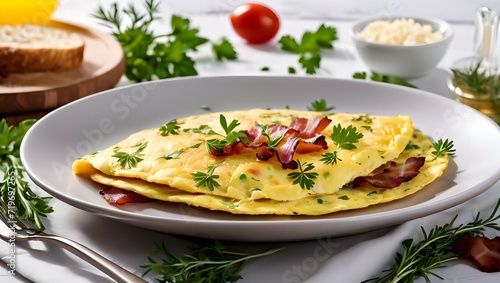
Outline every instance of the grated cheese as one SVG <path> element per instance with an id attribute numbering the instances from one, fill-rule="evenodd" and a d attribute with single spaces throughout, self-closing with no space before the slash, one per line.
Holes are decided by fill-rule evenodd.
<path id="1" fill-rule="evenodd" d="M 413 45 L 430 43 L 438 41 L 443 38 L 443 34 L 439 31 L 433 32 L 431 25 L 423 25 L 410 18 L 408 19 L 403 18 L 392 21 L 375 21 L 370 23 L 361 31 L 356 35 L 360 38 L 364 40 L 379 43 L 393 45 Z"/>

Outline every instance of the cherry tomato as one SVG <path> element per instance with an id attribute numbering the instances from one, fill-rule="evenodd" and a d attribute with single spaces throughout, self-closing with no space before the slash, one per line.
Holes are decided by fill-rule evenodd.
<path id="1" fill-rule="evenodd" d="M 261 44 L 269 41 L 276 35 L 280 27 L 280 21 L 276 13 L 268 7 L 261 4 L 253 3 L 247 3 L 239 6 L 232 12 L 230 17 L 233 28 L 237 34 L 251 44 Z"/>

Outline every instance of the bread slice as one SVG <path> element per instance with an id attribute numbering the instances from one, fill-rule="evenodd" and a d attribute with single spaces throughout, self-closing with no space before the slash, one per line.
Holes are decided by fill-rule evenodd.
<path id="1" fill-rule="evenodd" d="M 50 71 L 64 71 L 73 69 L 79 66 L 83 59 L 84 48 L 85 44 L 82 38 L 76 34 L 52 27 L 32 25 L 18 25 L 14 26 L 4 25 L 0 27 L 0 73 L 6 74 L 11 73 L 45 72 Z"/>

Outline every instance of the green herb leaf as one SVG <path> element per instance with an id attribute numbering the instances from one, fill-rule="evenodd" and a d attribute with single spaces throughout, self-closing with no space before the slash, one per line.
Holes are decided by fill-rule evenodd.
<path id="1" fill-rule="evenodd" d="M 8 124 L 4 118 L 0 122 L 0 169 L 3 173 L 3 178 L 0 182 L 0 196 L 5 203 L 9 203 L 13 199 L 14 209 L 12 209 L 20 219 L 26 220 L 33 224 L 39 230 L 45 229 L 40 217 L 45 217 L 54 211 L 52 206 L 47 203 L 52 197 L 39 197 L 30 187 L 24 176 L 25 170 L 20 158 L 20 149 L 21 143 L 26 133 L 36 121 L 32 119 L 21 121 L 17 127 Z M 0 209 L 0 210 L 7 218 L 9 213 Z"/>
<path id="2" fill-rule="evenodd" d="M 456 151 L 454 147 L 453 141 L 447 139 L 443 141 L 444 140 L 440 139 L 437 142 L 433 143 L 433 148 L 436 150 L 431 152 L 434 156 L 434 160 L 435 160 L 439 157 L 444 155 L 445 154 L 450 155 L 454 155 Z"/>
<path id="3" fill-rule="evenodd" d="M 310 107 L 307 107 L 308 110 L 320 112 L 328 112 L 334 109 L 335 108 L 331 106 L 327 106 L 326 100 L 323 98 L 318 101 L 319 100 L 314 100 L 316 101 L 312 102 Z"/>
<path id="4" fill-rule="evenodd" d="M 180 155 L 184 152 L 182 149 L 180 149 L 166 155 L 164 155 L 158 158 L 161 159 L 169 160 L 174 159 L 178 159 Z"/>
<path id="5" fill-rule="evenodd" d="M 315 74 L 317 69 L 320 68 L 321 57 L 320 53 L 321 49 L 332 49 L 333 45 L 332 42 L 338 39 L 336 33 L 336 29 L 333 27 L 329 27 L 322 24 L 316 32 L 306 31 L 302 36 L 300 44 L 296 39 L 289 35 L 282 36 L 278 42 L 281 46 L 281 49 L 295 54 L 299 54 L 299 62 L 307 74 Z"/>
<path id="6" fill-rule="evenodd" d="M 153 0 L 144 0 L 144 9 L 139 9 L 130 4 L 124 8 L 120 9 L 117 2 L 113 3 L 109 11 L 99 6 L 93 16 L 102 22 L 106 26 L 112 30 L 113 34 L 122 47 L 125 55 L 125 75 L 129 81 L 138 82 L 184 76 L 193 76 L 198 74 L 196 69 L 194 60 L 187 53 L 197 51 L 198 47 L 208 42 L 209 40 L 198 35 L 199 29 L 191 27 L 189 19 L 173 14 L 170 21 L 172 31 L 170 34 L 156 35 L 153 31 L 153 23 L 160 19 L 159 1 Z M 220 43 L 213 44 L 215 60 L 230 59 L 236 59 L 236 53 L 227 39 L 223 38 Z"/>
<path id="7" fill-rule="evenodd" d="M 275 136 L 274 136 L 269 133 L 269 129 L 268 125 L 263 125 L 256 122 L 256 126 L 262 129 L 262 135 L 263 135 L 268 138 L 268 143 L 267 148 L 271 150 L 275 150 L 279 144 L 283 139 L 285 135 L 286 134 L 282 134 Z"/>
<path id="8" fill-rule="evenodd" d="M 313 187 L 315 183 L 314 180 L 319 174 L 315 172 L 307 172 L 310 171 L 315 168 L 314 167 L 313 163 L 305 163 L 307 162 L 302 163 L 301 164 L 299 160 L 297 160 L 299 172 L 292 172 L 287 175 L 291 178 L 294 179 L 293 184 L 299 184 L 302 189 L 306 189 L 309 190 Z"/>
<path id="9" fill-rule="evenodd" d="M 406 80 L 400 77 L 391 75 L 382 75 L 372 71 L 372 74 L 370 78 L 372 81 L 376 81 L 381 82 L 393 84 L 405 86 L 413 88 L 417 88 L 416 86 L 410 83 Z"/>
<path id="10" fill-rule="evenodd" d="M 497 224 L 500 217 L 497 213 L 500 206 L 500 199 L 494 209 L 488 218 L 482 221 L 479 212 L 473 220 L 467 224 L 455 226 L 457 215 L 448 223 L 442 226 L 436 226 L 427 233 L 422 226 L 421 228 L 423 240 L 414 245 L 412 239 L 408 239 L 402 242 L 403 249 L 403 253 L 397 253 L 392 268 L 385 271 L 385 276 L 370 279 L 362 282 L 388 283 L 393 282 L 414 282 L 418 277 L 422 277 L 430 283 L 428 275 L 440 276 L 435 273 L 431 270 L 443 267 L 444 263 L 459 258 L 453 252 L 453 247 L 456 241 L 464 236 L 473 236 L 482 235 L 487 227 L 493 229 L 500 231 L 500 226 Z"/>
<path id="11" fill-rule="evenodd" d="M 121 151 L 117 151 L 119 150 L 119 148 L 115 148 L 115 153 L 111 156 L 117 158 L 117 160 L 122 168 L 134 168 L 136 167 L 137 163 L 138 163 L 144 160 L 139 156 L 142 151 L 147 147 L 148 142 L 143 143 L 139 141 L 133 146 L 138 148 L 135 152 L 131 154 L 126 152 Z"/>
<path id="12" fill-rule="evenodd" d="M 365 72 L 356 72 L 351 76 L 355 79 L 363 79 L 363 80 L 367 78 L 367 73 Z"/>
<path id="13" fill-rule="evenodd" d="M 178 121 L 175 119 L 172 120 L 159 128 L 161 129 L 158 130 L 160 131 L 160 135 L 165 136 L 167 136 L 171 134 L 173 135 L 178 134 L 178 131 L 177 131 L 180 127 Z"/>
<path id="14" fill-rule="evenodd" d="M 350 125 L 345 128 L 340 125 L 342 124 L 338 124 L 333 127 L 332 135 L 331 133 L 330 137 L 333 142 L 337 147 L 334 151 L 322 154 L 322 159 L 319 160 L 322 161 L 326 164 L 334 164 L 342 160 L 338 156 L 338 152 L 342 149 L 351 150 L 356 148 L 355 144 L 363 137 L 363 133 L 357 132 L 357 128 Z"/>
<path id="15" fill-rule="evenodd" d="M 190 282 L 216 283 L 223 282 L 235 282 L 243 278 L 240 273 L 245 267 L 248 261 L 260 257 L 270 255 L 281 250 L 282 248 L 273 249 L 260 253 L 250 254 L 228 251 L 224 244 L 220 241 L 198 240 L 189 245 L 189 252 L 181 258 L 176 257 L 172 253 L 168 251 L 164 244 L 156 245 L 153 255 L 148 257 L 149 262 L 141 265 L 142 268 L 146 268 L 143 276 L 151 272 L 158 274 L 156 281 L 161 282 L 175 283 Z M 153 258 L 155 255 L 157 259 Z"/>
<path id="16" fill-rule="evenodd" d="M 223 37 L 220 41 L 219 43 L 213 43 L 212 46 L 217 61 L 222 61 L 225 59 L 229 60 L 233 60 L 237 59 L 237 53 L 234 49 L 233 45 L 229 42 L 227 38 Z"/>
<path id="17" fill-rule="evenodd" d="M 215 179 L 219 179 L 219 175 L 214 175 L 215 168 L 216 168 L 220 165 L 214 164 L 210 165 L 208 165 L 207 169 L 208 167 L 207 173 L 202 172 L 198 171 L 191 173 L 193 180 L 198 181 L 196 185 L 196 187 L 200 187 L 202 186 L 207 187 L 210 191 L 214 191 L 215 187 L 219 187 L 220 185 Z"/>

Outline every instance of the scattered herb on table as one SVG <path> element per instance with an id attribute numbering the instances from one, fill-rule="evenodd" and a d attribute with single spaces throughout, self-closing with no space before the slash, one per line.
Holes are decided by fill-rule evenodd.
<path id="1" fill-rule="evenodd" d="M 406 80 L 403 78 L 396 76 L 384 74 L 380 74 L 376 72 L 372 71 L 371 74 L 370 78 L 372 81 L 381 82 L 399 85 L 405 86 L 413 88 L 417 88 L 416 86 L 410 83 Z M 361 79 L 363 80 L 367 79 L 367 73 L 365 72 L 356 72 L 351 76 L 355 79 Z"/>
<path id="2" fill-rule="evenodd" d="M 326 27 L 323 23 L 316 32 L 306 31 L 299 42 L 290 35 L 286 35 L 280 38 L 278 42 L 281 46 L 282 50 L 294 53 L 300 55 L 299 62 L 304 70 L 305 69 L 307 74 L 315 74 L 317 69 L 320 67 L 321 57 L 320 51 L 323 49 L 333 49 L 333 41 L 337 40 L 336 28 L 327 26 Z"/>
<path id="3" fill-rule="evenodd" d="M 151 256 L 148 257 L 149 262 L 140 266 L 146 268 L 143 277 L 152 271 L 160 276 L 154 279 L 158 282 L 178 283 L 189 282 L 217 283 L 222 282 L 235 282 L 243 278 L 240 273 L 245 267 L 249 260 L 269 255 L 281 250 L 282 248 L 271 249 L 265 252 L 254 254 L 250 254 L 228 251 L 222 242 L 216 240 L 212 241 L 202 240 L 198 242 L 192 242 L 189 247 L 190 252 L 185 254 L 183 258 L 178 258 L 168 251 L 164 245 L 157 245 L 154 254 L 161 254 L 159 261 Z"/>
<path id="4" fill-rule="evenodd" d="M 113 34 L 123 48 L 126 60 L 125 75 L 129 81 L 137 82 L 176 77 L 198 75 L 194 61 L 187 53 L 197 51 L 198 47 L 210 41 L 198 35 L 199 29 L 191 27 L 189 19 L 176 15 L 171 16 L 171 33 L 162 35 L 155 35 L 152 26 L 153 22 L 159 19 L 159 2 L 154 0 L 145 0 L 144 4 L 146 12 L 142 13 L 131 4 L 120 10 L 116 1 L 107 12 L 101 5 L 93 15 L 97 19 L 101 20 L 104 25 L 113 30 Z M 217 62 L 224 59 L 233 60 L 237 58 L 237 54 L 232 45 L 225 37 L 218 42 L 212 44 L 212 49 Z"/>
<path id="5" fill-rule="evenodd" d="M 3 179 L 0 183 L 0 195 L 3 201 L 7 203 L 9 210 L 13 210 L 19 218 L 24 219 L 35 225 L 37 229 L 44 230 L 45 228 L 39 216 L 45 217 L 49 213 L 53 212 L 53 208 L 48 203 L 49 197 L 41 197 L 32 191 L 24 177 L 25 170 L 20 159 L 20 145 L 26 133 L 36 120 L 26 120 L 19 123 L 17 127 L 8 124 L 4 118 L 0 122 L 0 169 L 3 173 Z M 8 214 L 7 210 L 2 213 Z"/>
<path id="6" fill-rule="evenodd" d="M 396 255 L 395 262 L 390 270 L 386 270 L 387 274 L 382 277 L 370 279 L 362 282 L 389 283 L 395 282 L 408 283 L 414 282 L 418 277 L 422 277 L 428 282 L 430 282 L 429 275 L 444 279 L 431 270 L 443 267 L 444 262 L 445 263 L 459 258 L 454 252 L 455 243 L 462 237 L 475 236 L 482 236 L 486 227 L 500 231 L 500 225 L 497 223 L 500 218 L 497 214 L 500 204 L 500 199 L 494 209 L 488 218 L 483 221 L 480 217 L 480 213 L 477 213 L 475 219 L 467 224 L 455 226 L 457 215 L 448 223 L 442 226 L 436 226 L 427 233 L 422 226 L 421 228 L 423 240 L 413 245 L 413 239 L 408 239 L 402 242 L 403 248 L 403 252 Z"/>

